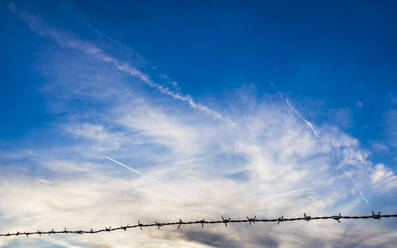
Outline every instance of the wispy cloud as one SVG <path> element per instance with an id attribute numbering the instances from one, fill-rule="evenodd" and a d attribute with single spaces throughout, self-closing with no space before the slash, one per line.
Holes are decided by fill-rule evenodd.
<path id="1" fill-rule="evenodd" d="M 213 121 L 222 117 L 203 105 L 198 105 L 188 96 L 177 94 L 152 82 L 146 74 L 91 45 L 63 32 L 50 28 L 39 18 L 9 5 L 11 9 L 27 22 L 38 34 L 50 37 L 62 46 L 83 51 L 81 57 L 69 58 L 77 67 L 84 67 L 83 56 L 103 62 L 98 71 L 111 67 L 133 75 L 164 94 L 161 104 L 142 92 L 134 91 L 134 85 L 114 83 L 110 86 L 103 83 L 101 75 L 87 74 L 95 78 L 95 86 L 85 88 L 90 101 L 101 104 L 101 112 L 94 107 L 80 108 L 55 125 L 69 136 L 73 136 L 73 142 L 57 137 L 60 142 L 51 147 L 4 152 L 1 157 L 0 175 L 4 175 L 0 181 L 0 223 L 0 232 L 42 229 L 50 226 L 57 229 L 114 226 L 140 222 L 187 220 L 199 218 L 213 219 L 222 216 L 242 217 L 258 215 L 267 216 L 314 214 L 360 213 L 375 205 L 370 193 L 384 194 L 396 191 L 394 183 L 388 183 L 388 192 L 382 191 L 382 181 L 394 182 L 394 173 L 385 166 L 373 165 L 357 140 L 333 127 L 321 128 L 321 133 L 304 121 L 302 116 L 291 110 L 292 104 L 258 100 L 245 92 L 236 90 L 232 97 L 239 109 L 223 111 L 234 125 L 224 121 Z M 249 229 L 245 226 L 229 225 L 227 230 L 217 227 L 169 229 L 122 232 L 101 236 L 52 237 L 34 240 L 34 245 L 43 243 L 68 247 L 217 247 L 222 246 L 253 247 L 366 246 L 383 247 L 392 246 L 396 241 L 395 230 L 376 222 L 367 222 L 360 224 L 319 222 L 293 225 L 252 225 Z M 160 184 L 124 172 L 104 159 L 104 152 L 122 161 L 134 161 L 134 168 L 119 162 L 139 174 L 155 178 Z M 78 80 L 77 71 L 58 82 L 56 76 L 48 82 L 63 84 L 65 90 L 75 86 L 64 82 L 76 82 L 86 86 L 88 80 Z M 368 206 L 363 204 L 362 196 L 351 190 L 352 186 L 340 169 L 355 177 L 354 183 L 368 195 Z M 60 72 L 65 66 L 66 51 L 60 51 L 64 56 L 57 57 L 59 63 L 46 62 L 56 72 Z M 15 242 L 14 247 L 26 247 L 26 241 L 7 239 L 0 240 L 2 246 Z M 186 102 L 192 107 L 203 111 L 187 111 L 167 96 Z M 161 190 L 164 185 L 176 190 L 178 201 L 168 196 Z M 116 101 L 104 101 L 95 91 L 108 92 Z M 76 101 L 88 100 L 79 93 L 69 96 Z M 235 99 L 252 99 L 249 103 Z M 115 77 L 111 81 L 123 81 Z"/>
<path id="2" fill-rule="evenodd" d="M 300 112 L 297 111 L 295 107 L 291 104 L 287 98 L 285 98 L 285 101 L 289 107 L 293 110 L 296 115 L 297 115 L 303 120 L 307 127 L 309 127 L 313 132 L 316 137 L 319 137 L 319 132 L 314 128 L 313 124 L 305 119 Z"/>
<path id="3" fill-rule="evenodd" d="M 108 156 L 105 156 L 105 158 L 127 169 L 147 179 L 148 179 L 153 182 L 169 190 L 174 193 L 176 192 L 176 191 L 165 184 L 149 176 L 143 174 L 137 170 L 130 167 Z"/>
<path id="4" fill-rule="evenodd" d="M 385 167 L 383 164 L 377 164 L 372 170 L 370 175 L 370 179 L 372 184 L 376 190 L 376 191 L 381 192 L 386 192 L 390 190 L 395 189 L 397 186 L 397 177 L 390 168 Z"/>
<path id="5" fill-rule="evenodd" d="M 287 98 L 282 95 L 280 91 L 278 91 L 278 90 L 272 81 L 269 81 L 269 82 L 273 88 L 277 93 L 280 97 L 299 118 L 303 120 L 306 126 L 311 129 L 313 133 L 318 139 L 319 137 L 319 131 L 314 127 L 312 123 L 306 120 L 302 114 L 298 111 L 296 109 L 289 101 Z M 342 169 L 343 173 L 348 177 L 359 194 L 364 202 L 367 204 L 368 204 L 368 200 L 360 189 L 360 188 L 355 181 L 351 175 L 351 174 Z M 346 163 L 349 164 L 351 163 Z"/>
<path id="6" fill-rule="evenodd" d="M 356 189 L 359 193 L 363 201 L 367 204 L 369 203 L 368 201 L 362 192 L 357 184 L 353 178 L 349 173 L 344 170 L 343 169 L 344 174 L 349 177 L 349 178 L 353 184 Z"/>
<path id="7" fill-rule="evenodd" d="M 317 137 L 319 137 L 319 133 L 317 129 L 313 126 L 313 124 L 304 118 L 304 116 L 292 105 L 288 99 L 289 98 L 284 97 L 281 93 L 276 87 L 272 81 L 269 81 L 269 82 L 273 88 L 277 93 L 280 97 L 298 117 L 303 120 L 306 126 L 312 130 L 313 134 Z"/>
<path id="8" fill-rule="evenodd" d="M 33 14 L 23 10 L 18 9 L 14 3 L 9 3 L 8 8 L 17 15 L 29 25 L 30 29 L 36 32 L 40 35 L 48 37 L 54 40 L 59 46 L 79 50 L 101 61 L 109 63 L 119 70 L 138 78 L 144 83 L 150 87 L 155 89 L 162 93 L 167 95 L 175 99 L 188 103 L 193 108 L 204 112 L 218 119 L 224 119 L 224 117 L 219 113 L 202 104 L 196 102 L 191 96 L 178 93 L 173 91 L 167 87 L 153 81 L 150 76 L 144 73 L 137 68 L 127 63 L 122 63 L 117 59 L 107 54 L 102 50 L 96 47 L 90 43 L 76 38 L 70 33 L 53 28 L 45 24 L 41 18 Z"/>

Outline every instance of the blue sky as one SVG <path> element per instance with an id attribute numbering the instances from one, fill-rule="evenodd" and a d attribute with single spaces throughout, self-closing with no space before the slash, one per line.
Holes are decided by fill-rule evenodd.
<path id="1" fill-rule="evenodd" d="M 0 23 L 3 33 L 0 39 L 1 106 L 0 137 L 0 190 L 6 199 L 0 206 L 1 231 L 17 228 L 36 228 L 61 222 L 71 226 L 120 225 L 126 218 L 135 221 L 149 215 L 148 221 L 161 219 L 164 207 L 168 211 L 167 218 L 178 219 L 181 215 L 193 218 L 197 215 L 215 218 L 221 215 L 280 214 L 301 215 L 305 210 L 317 214 L 353 213 L 364 214 L 374 210 L 396 213 L 397 111 L 397 60 L 396 3 L 389 1 L 266 1 L 125 1 L 113 4 L 103 1 L 25 1 L 5 2 L 0 5 Z M 122 234 L 94 239 L 64 237 L 32 240 L 0 240 L 5 247 L 22 247 L 30 241 L 41 247 L 126 247 L 132 243 L 146 247 L 171 246 L 190 247 L 260 247 L 264 244 L 286 247 L 338 244 L 343 246 L 388 247 L 396 241 L 392 234 L 396 227 L 393 221 L 380 224 L 349 223 L 336 226 L 328 223 L 280 228 L 264 227 L 270 234 L 264 238 L 259 228 L 248 234 L 237 227 L 228 233 L 215 228 L 204 232 L 193 229 L 182 233 L 169 230 L 161 234 L 146 232 L 134 240 Z M 105 155 L 120 160 L 161 183 L 156 185 L 108 160 Z M 379 239 L 361 238 L 350 242 L 347 237 L 371 232 L 384 234 Z M 225 203 L 242 199 L 246 202 L 233 207 Z M 215 237 L 225 242 L 216 244 L 209 242 Z M 158 198 L 166 202 L 159 205 Z M 140 204 L 151 205 L 143 209 Z"/>

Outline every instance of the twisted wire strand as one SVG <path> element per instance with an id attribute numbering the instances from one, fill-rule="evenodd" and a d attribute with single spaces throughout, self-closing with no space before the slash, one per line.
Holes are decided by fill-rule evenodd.
<path id="1" fill-rule="evenodd" d="M 283 222 L 302 221 L 324 220 L 331 219 L 337 221 L 339 224 L 342 219 L 369 219 L 380 220 L 383 218 L 397 218 L 397 214 L 381 215 L 380 212 L 376 213 L 372 212 L 372 215 L 362 216 L 345 216 L 340 213 L 338 215 L 330 216 L 309 216 L 304 213 L 303 217 L 287 218 L 282 217 L 267 219 L 257 219 L 256 216 L 252 217 L 246 217 L 246 219 L 237 219 L 225 218 L 222 216 L 220 220 L 208 220 L 210 221 L 204 219 L 192 221 L 184 221 L 183 222 L 181 218 L 178 222 L 156 222 L 148 224 L 144 224 L 139 221 L 138 220 L 138 224 L 133 225 L 129 225 L 117 227 L 106 227 L 102 229 L 78 230 L 68 230 L 65 228 L 57 231 L 53 229 L 49 231 L 42 231 L 24 232 L 4 233 L 0 233 L 0 237 L 23 236 L 28 237 L 34 235 L 39 235 L 72 234 L 93 234 L 118 231 L 122 230 L 126 231 L 129 229 L 139 228 L 141 229 L 148 227 L 156 227 L 159 229 L 165 226 L 177 226 L 178 230 L 182 225 L 201 225 L 204 229 L 204 225 L 211 224 L 224 224 L 226 228 L 229 223 L 248 223 L 249 225 L 254 224 L 257 222 L 275 222 L 279 224 Z"/>

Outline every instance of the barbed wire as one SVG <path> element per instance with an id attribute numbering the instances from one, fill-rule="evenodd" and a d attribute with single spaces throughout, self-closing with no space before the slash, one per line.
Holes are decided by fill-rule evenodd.
<path id="1" fill-rule="evenodd" d="M 331 219 L 337 221 L 339 224 L 342 219 L 372 219 L 380 221 L 383 218 L 397 218 L 397 214 L 381 215 L 380 212 L 376 213 L 372 212 L 372 215 L 362 216 L 345 216 L 340 213 L 338 215 L 330 216 L 310 216 L 304 213 L 303 217 L 289 218 L 285 218 L 282 216 L 278 218 L 264 219 L 257 219 L 257 216 L 251 217 L 246 217 L 246 219 L 237 219 L 225 218 L 222 216 L 220 220 L 213 220 L 208 221 L 204 219 L 193 221 L 188 221 L 186 222 L 181 219 L 177 222 L 156 222 L 148 224 L 144 224 L 139 221 L 137 225 L 129 225 L 117 227 L 106 227 L 102 229 L 92 230 L 94 229 L 86 230 L 67 230 L 65 227 L 64 230 L 57 231 L 53 229 L 50 231 L 42 231 L 26 232 L 4 233 L 0 233 L 0 237 L 23 236 L 28 237 L 34 235 L 39 235 L 72 234 L 77 234 L 81 235 L 86 234 L 94 234 L 106 232 L 112 232 L 122 230 L 126 231 L 129 229 L 138 228 L 142 229 L 148 227 L 156 227 L 159 229 L 165 226 L 177 226 L 178 230 L 182 225 L 200 225 L 204 229 L 204 225 L 211 224 L 224 224 L 226 228 L 229 223 L 247 223 L 250 225 L 254 224 L 258 222 L 274 222 L 278 224 L 285 222 L 300 221 L 305 221 L 324 220 Z"/>

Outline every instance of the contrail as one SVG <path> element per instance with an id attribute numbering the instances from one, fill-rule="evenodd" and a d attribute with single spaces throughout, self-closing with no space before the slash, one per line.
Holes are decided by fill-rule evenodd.
<path id="1" fill-rule="evenodd" d="M 159 185 L 166 188 L 170 191 L 176 194 L 180 194 L 172 188 L 153 178 L 145 175 L 140 172 L 139 171 L 128 166 L 108 156 L 105 156 L 105 158 L 127 169 L 145 178 L 149 179 Z M 185 203 L 180 198 L 170 197 L 173 199 L 181 203 Z M 208 209 L 214 210 L 215 208 L 205 205 L 201 205 L 204 207 Z M 196 204 L 196 202 L 193 203 Z M 202 214 L 204 214 L 203 212 Z"/>
<path id="2" fill-rule="evenodd" d="M 275 90 L 282 100 L 284 100 L 294 113 L 302 119 L 308 128 L 310 128 L 316 137 L 319 138 L 319 133 L 312 124 L 311 122 L 307 121 L 301 113 L 297 111 L 295 107 L 290 103 L 288 99 L 281 94 L 273 83 L 272 81 L 268 81 L 273 88 Z M 369 204 L 368 200 L 366 198 L 355 182 L 351 175 L 344 170 L 342 169 L 345 175 L 347 175 L 350 179 L 355 188 L 359 193 L 363 201 L 367 204 Z"/>
<path id="3" fill-rule="evenodd" d="M 305 122 L 306 126 L 310 128 L 313 132 L 316 137 L 318 138 L 319 136 L 318 132 L 314 127 L 311 122 L 307 121 L 302 115 L 301 113 L 297 111 L 295 107 L 291 104 L 287 98 L 285 98 L 285 100 L 286 102 L 295 113 L 297 115 Z"/>
<path id="4" fill-rule="evenodd" d="M 118 161 L 108 156 L 105 156 L 107 159 L 112 161 L 132 171 L 137 174 L 142 176 L 145 177 L 145 175 L 138 171 Z"/>
<path id="5" fill-rule="evenodd" d="M 288 98 L 284 97 L 278 90 L 275 86 L 272 81 L 269 81 L 269 82 L 273 88 L 275 90 L 282 100 L 286 102 L 286 103 L 294 113 L 302 119 L 307 127 L 312 130 L 312 131 L 317 138 L 319 137 L 319 133 L 316 129 L 311 122 L 310 122 L 305 118 L 304 117 L 289 101 Z"/>
<path id="6" fill-rule="evenodd" d="M 369 204 L 367 199 L 366 199 L 364 195 L 361 191 L 358 186 L 355 182 L 351 175 L 349 173 L 342 169 L 345 175 L 347 175 L 349 177 L 356 189 L 359 193 L 362 199 L 367 205 Z"/>
<path id="7" fill-rule="evenodd" d="M 195 102 L 191 95 L 178 93 L 152 80 L 149 75 L 146 74 L 135 67 L 127 63 L 122 63 L 117 59 L 107 54 L 100 49 L 88 42 L 74 37 L 71 33 L 56 29 L 50 26 L 45 24 L 42 18 L 31 13 L 30 12 L 18 9 L 14 3 L 8 4 L 8 9 L 28 24 L 29 28 L 38 35 L 48 37 L 55 41 L 60 47 L 66 47 L 81 51 L 103 62 L 109 63 L 111 64 L 120 71 L 127 73 L 141 80 L 145 84 L 152 88 L 157 90 L 161 93 L 169 96 L 177 100 L 187 103 L 191 108 L 199 110 L 218 119 L 227 120 L 218 112 L 202 104 Z"/>
<path id="8" fill-rule="evenodd" d="M 108 156 L 105 156 L 105 158 L 133 172 L 156 183 L 161 186 L 166 188 L 174 193 L 178 193 L 176 191 L 167 185 L 164 184 L 157 180 L 153 178 L 143 174 L 137 170 L 130 167 Z"/>

